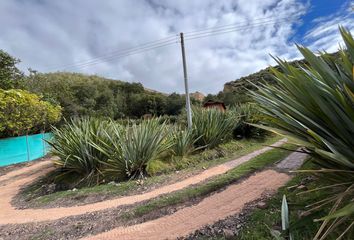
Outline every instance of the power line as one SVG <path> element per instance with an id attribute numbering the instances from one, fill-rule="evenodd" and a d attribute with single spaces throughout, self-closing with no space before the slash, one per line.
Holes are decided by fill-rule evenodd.
<path id="1" fill-rule="evenodd" d="M 140 53 L 162 47 L 174 44 L 177 41 L 173 39 L 169 40 L 161 41 L 162 39 L 154 41 L 151 41 L 152 45 L 147 43 L 139 46 L 146 46 L 144 47 L 138 47 L 122 50 L 119 52 L 102 57 L 97 57 L 92 60 L 88 60 L 79 64 L 75 64 L 67 65 L 64 70 L 75 68 L 83 68 L 94 65 L 100 63 L 104 61 L 109 61 L 120 58 Z M 263 26 L 268 24 L 272 24 L 278 22 L 280 22 L 276 20 L 268 21 L 264 23 L 259 22 L 255 24 L 250 24 L 242 26 L 229 28 L 221 27 L 212 31 L 207 31 L 201 32 L 197 34 L 191 34 L 186 36 L 185 41 L 200 38 L 233 32 L 253 27 Z M 289 19 L 291 18 L 286 18 Z"/>
<path id="2" fill-rule="evenodd" d="M 275 23 L 280 23 L 287 22 L 287 20 L 282 20 L 284 21 L 271 22 L 259 24 L 252 25 L 236 28 L 228 30 L 218 31 L 211 32 L 200 34 L 197 36 L 189 36 L 184 40 L 191 40 L 196 39 L 203 38 L 211 36 L 219 35 L 227 33 L 235 32 L 243 30 L 245 30 L 256 27 L 261 27 L 274 24 Z"/>
<path id="3" fill-rule="evenodd" d="M 112 51 L 111 53 L 102 55 L 97 57 L 82 61 L 70 64 L 63 65 L 56 68 L 62 68 L 66 69 L 88 67 L 100 63 L 104 61 L 109 61 L 127 56 L 128 56 L 163 47 L 177 43 L 177 40 L 178 34 L 152 41 L 141 44 L 134 47 Z M 294 16 L 274 19 L 274 17 L 269 17 L 259 18 L 254 21 L 270 19 L 269 20 L 260 22 L 253 22 L 243 25 L 239 24 L 231 24 L 215 27 L 198 30 L 190 31 L 185 33 L 185 41 L 196 39 L 229 33 L 238 31 L 254 27 L 258 27 L 265 26 L 270 24 L 279 23 L 285 22 L 285 20 L 289 20 L 300 17 L 299 13 L 298 15 Z"/>
<path id="4" fill-rule="evenodd" d="M 101 63 L 104 61 L 107 62 L 124 57 L 133 55 L 144 52 L 163 47 L 178 43 L 175 41 L 174 41 L 167 43 L 158 45 L 153 47 L 147 47 L 139 49 L 132 51 L 127 52 L 123 54 L 111 56 L 110 57 L 102 58 L 84 64 L 78 65 L 74 65 L 66 68 L 63 70 L 66 70 L 74 68 L 84 68 Z"/>
<path id="5" fill-rule="evenodd" d="M 115 50 L 109 53 L 104 54 L 87 60 L 75 62 L 71 64 L 62 65 L 60 66 L 56 66 L 56 68 L 69 68 L 73 66 L 80 66 L 80 65 L 89 63 L 95 60 L 98 60 L 113 56 L 117 54 L 121 54 L 132 51 L 137 50 L 139 50 L 143 47 L 152 47 L 158 44 L 163 44 L 172 41 L 177 41 L 177 39 L 178 35 L 174 35 L 168 37 L 162 38 L 158 40 L 150 41 L 130 48 L 122 49 Z M 49 68 L 55 68 L 55 66 L 53 66 Z"/>

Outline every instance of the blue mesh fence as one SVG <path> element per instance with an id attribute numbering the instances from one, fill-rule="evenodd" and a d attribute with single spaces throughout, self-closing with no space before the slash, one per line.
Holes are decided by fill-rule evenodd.
<path id="1" fill-rule="evenodd" d="M 34 160 L 40 158 L 44 156 L 49 152 L 50 148 L 49 144 L 42 139 L 48 140 L 52 138 L 52 133 L 42 133 L 39 134 L 24 136 L 2 139 L 0 139 L 0 166 L 4 166 L 16 163 L 19 163 Z"/>

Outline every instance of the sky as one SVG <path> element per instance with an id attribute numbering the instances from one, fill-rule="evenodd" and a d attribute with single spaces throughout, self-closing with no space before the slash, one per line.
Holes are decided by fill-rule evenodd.
<path id="1" fill-rule="evenodd" d="M 224 83 L 237 79 L 274 64 L 271 55 L 290 60 L 302 58 L 296 48 L 295 43 L 304 45 L 315 51 L 335 52 L 341 43 L 338 25 L 343 25 L 353 32 L 354 28 L 354 2 L 349 0 L 185 0 L 62 0 L 58 1 L 48 0 L 0 0 L 0 48 L 21 60 L 19 67 L 27 73 L 28 68 L 43 72 L 65 71 L 99 75 L 109 78 L 132 82 L 141 82 L 145 87 L 168 93 L 184 91 L 183 72 L 179 39 L 179 33 L 184 32 L 189 85 L 190 92 L 216 93 L 223 89 Z"/>

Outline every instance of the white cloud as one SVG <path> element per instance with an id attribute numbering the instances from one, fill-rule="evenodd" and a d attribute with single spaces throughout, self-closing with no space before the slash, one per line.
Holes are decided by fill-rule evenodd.
<path id="1" fill-rule="evenodd" d="M 339 46 L 343 44 L 338 28 L 339 25 L 343 26 L 350 30 L 354 30 L 354 23 L 352 15 L 352 10 L 349 6 L 349 1 L 343 5 L 342 10 L 329 16 L 316 18 L 312 21 L 316 24 L 312 29 L 305 34 L 304 40 L 309 43 L 309 48 L 314 51 L 321 51 L 334 52 L 338 50 Z"/>
<path id="2" fill-rule="evenodd" d="M 220 35 L 186 41 L 187 60 L 191 91 L 201 91 L 205 93 L 215 93 L 221 90 L 226 82 L 256 71 L 273 63 L 270 54 L 289 59 L 293 59 L 299 56 L 289 38 L 294 32 L 294 27 L 299 21 L 295 19 L 290 20 L 283 18 L 300 14 L 306 11 L 308 4 L 292 0 L 250 0 L 246 1 L 220 0 L 144 0 L 107 0 L 103 1 L 95 0 L 58 1 L 40 0 L 25 1 L 21 0 L 1 0 L 0 5 L 0 23 L 2 27 L 0 39 L 0 48 L 21 59 L 21 66 L 24 70 L 29 67 L 40 71 L 53 70 L 64 70 L 58 67 L 87 60 L 118 49 L 125 49 L 142 43 L 172 35 L 181 31 L 187 32 L 199 29 L 236 23 L 241 24 L 258 18 L 268 22 L 270 18 L 277 20 L 277 25 L 273 22 L 260 26 Z M 142 82 L 146 87 L 166 92 L 184 92 L 183 77 L 179 44 L 169 46 L 111 61 L 104 61 L 86 68 L 72 68 L 71 70 L 90 74 L 94 73 L 115 79 Z M 323 32 L 308 33 L 309 39 Z"/>

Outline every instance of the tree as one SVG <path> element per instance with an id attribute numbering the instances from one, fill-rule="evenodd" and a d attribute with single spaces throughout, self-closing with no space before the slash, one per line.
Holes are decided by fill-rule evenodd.
<path id="1" fill-rule="evenodd" d="M 41 100 L 39 96 L 28 92 L 24 90 L 10 89 L 12 90 L 4 90 L 0 89 L 0 137 L 17 136 L 32 132 L 36 132 L 47 129 L 51 125 L 56 123 L 60 120 L 61 114 L 61 107 L 53 105 L 48 102 Z"/>
<path id="2" fill-rule="evenodd" d="M 0 49 L 0 88 L 2 89 L 6 89 L 19 88 L 23 79 L 23 74 L 16 66 L 16 64 L 20 62 L 20 60 L 13 57 L 4 51 Z"/>

